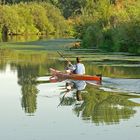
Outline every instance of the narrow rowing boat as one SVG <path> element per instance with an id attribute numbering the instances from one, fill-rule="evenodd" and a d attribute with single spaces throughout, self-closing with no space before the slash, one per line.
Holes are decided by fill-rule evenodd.
<path id="1" fill-rule="evenodd" d="M 83 80 L 87 81 L 85 80 L 90 81 L 92 80 L 97 81 L 101 81 L 101 76 L 95 76 L 97 75 L 90 76 L 92 75 L 84 75 L 74 74 L 70 74 L 63 72 L 60 71 L 52 68 L 50 68 L 50 72 L 52 73 L 52 76 L 55 76 L 61 79 L 68 79 L 79 80 Z"/>

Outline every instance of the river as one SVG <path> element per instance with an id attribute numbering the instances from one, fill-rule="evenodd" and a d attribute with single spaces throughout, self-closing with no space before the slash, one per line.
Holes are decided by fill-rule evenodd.
<path id="1" fill-rule="evenodd" d="M 124 62 L 116 61 L 117 56 L 113 56 L 114 61 L 100 61 L 108 55 L 98 55 L 98 60 L 94 61 L 89 57 L 88 59 L 83 57 L 83 62 L 86 66 L 86 74 L 102 74 L 103 80 L 101 84 L 89 81 L 84 83 L 85 85 L 83 89 L 78 93 L 76 87 L 68 91 L 66 88 L 66 82 L 72 83 L 76 81 L 65 80 L 60 82 L 50 82 L 49 78 L 51 75 L 49 71 L 50 67 L 56 68 L 60 70 L 64 70 L 65 63 L 63 59 L 59 57 L 56 51 L 32 51 L 29 53 L 25 51 L 9 49 L 1 49 L 0 54 L 0 108 L 1 112 L 0 123 L 0 136 L 2 140 L 41 140 L 45 139 L 56 140 L 60 139 L 63 140 L 74 140 L 78 139 L 83 140 L 87 139 L 108 140 L 116 140 L 120 139 L 127 140 L 131 139 L 140 140 L 139 130 L 140 131 L 140 77 L 140 66 L 139 62 L 127 61 L 130 56 L 124 56 L 123 60 L 127 58 L 126 63 Z M 69 53 L 69 57 L 73 62 L 72 53 Z M 64 52 L 65 56 L 68 52 Z M 139 60 L 139 56 L 135 59 Z"/>

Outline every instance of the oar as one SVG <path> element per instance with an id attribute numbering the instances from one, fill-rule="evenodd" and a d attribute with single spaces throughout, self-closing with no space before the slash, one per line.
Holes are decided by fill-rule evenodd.
<path id="1" fill-rule="evenodd" d="M 56 52 L 64 59 L 68 62 L 69 62 L 69 64 L 73 66 L 73 64 L 66 58 L 58 51 Z"/>

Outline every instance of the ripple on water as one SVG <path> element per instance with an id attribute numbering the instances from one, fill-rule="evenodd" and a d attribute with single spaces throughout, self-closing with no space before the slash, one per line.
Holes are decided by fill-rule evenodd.
<path id="1" fill-rule="evenodd" d="M 140 93 L 140 79 L 129 79 L 117 78 L 113 78 L 103 77 L 102 87 L 99 89 L 102 89 L 106 91 L 110 91 L 121 92 L 127 92 L 136 93 Z"/>

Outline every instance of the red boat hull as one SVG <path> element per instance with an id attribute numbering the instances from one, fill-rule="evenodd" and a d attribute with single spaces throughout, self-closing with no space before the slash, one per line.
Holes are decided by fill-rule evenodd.
<path id="1" fill-rule="evenodd" d="M 67 79 L 80 80 L 84 80 L 87 81 L 85 80 L 90 81 L 92 80 L 93 81 L 101 81 L 101 76 L 99 76 L 93 75 L 95 76 L 88 75 L 84 75 L 74 74 L 70 74 L 56 70 L 52 68 L 50 68 L 50 70 L 53 76 L 56 76 L 61 79 Z"/>

